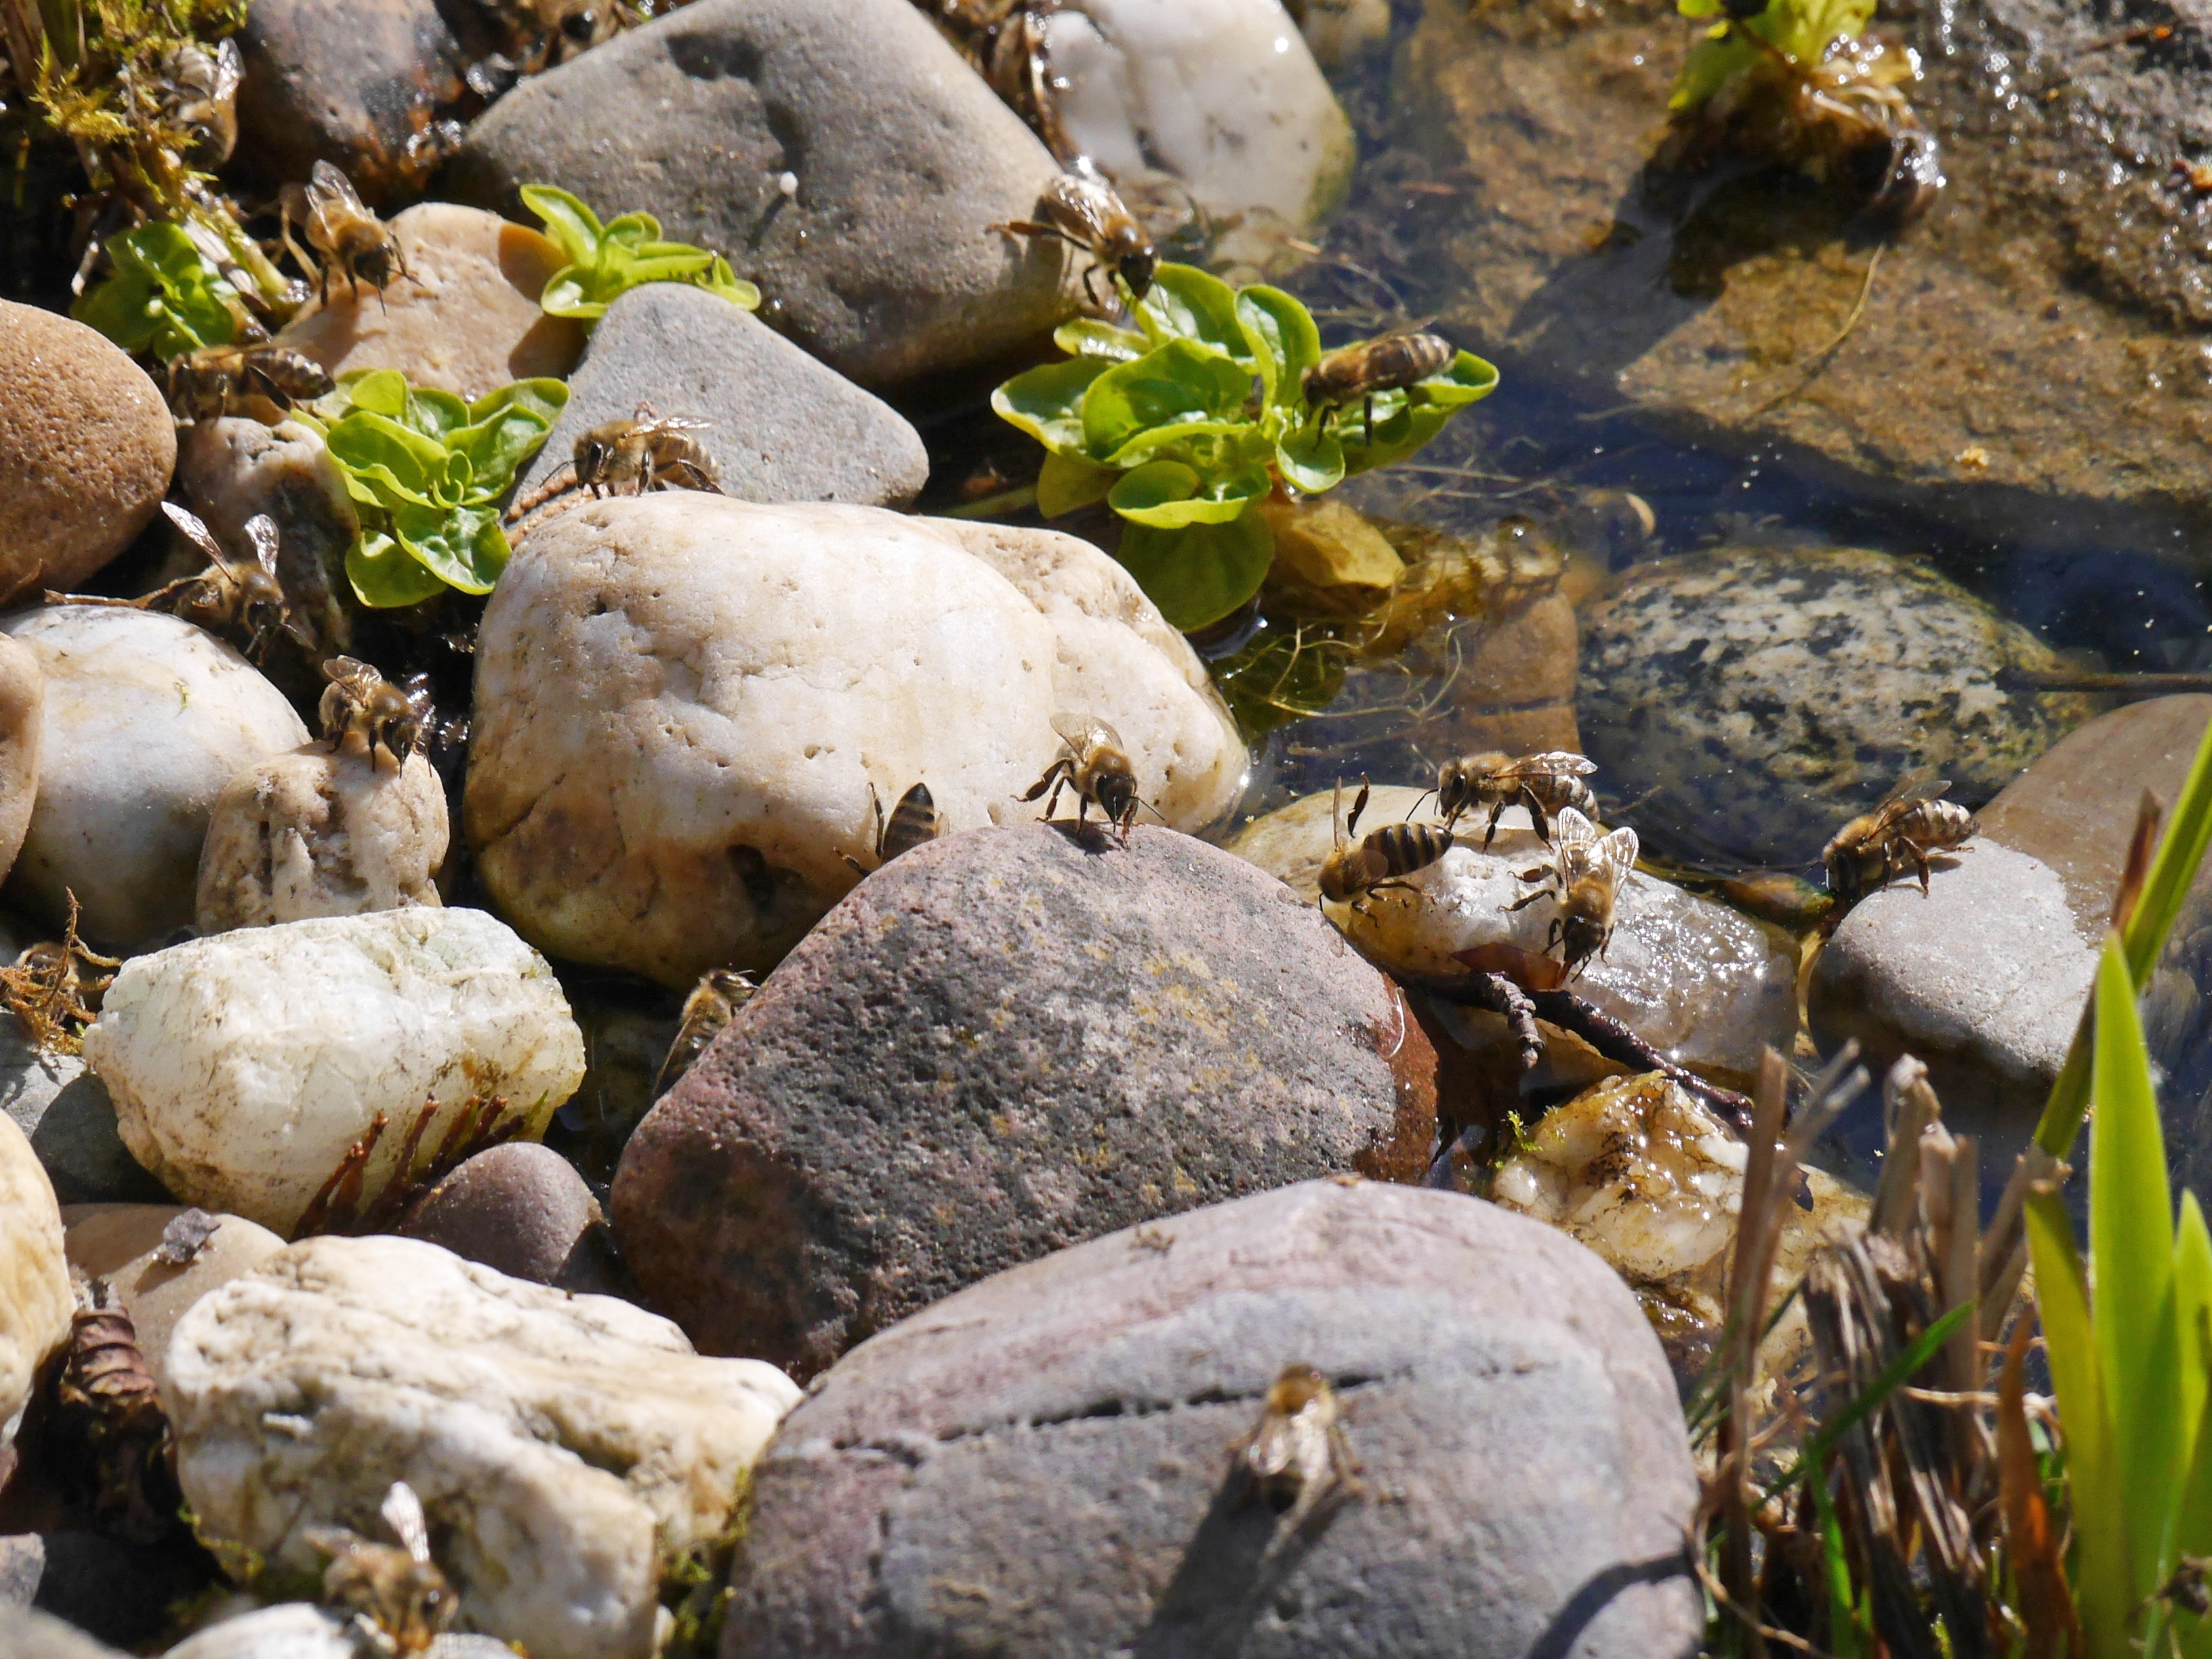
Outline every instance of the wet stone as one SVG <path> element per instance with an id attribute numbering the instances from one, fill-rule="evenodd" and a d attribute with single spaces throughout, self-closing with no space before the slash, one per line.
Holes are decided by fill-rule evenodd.
<path id="1" fill-rule="evenodd" d="M 1952 781 L 1952 798 L 1978 807 L 2089 712 L 2086 700 L 2001 690 L 1996 678 L 2008 669 L 2054 670 L 2059 659 L 2029 633 L 1923 566 L 1860 550 L 1735 548 L 1674 556 L 1632 567 L 1584 610 L 1580 722 L 1613 796 L 1638 802 L 1634 821 L 1647 842 L 1686 854 L 1778 865 L 1816 864 L 1826 841 L 1852 817 L 1870 809 L 1903 774 L 1924 764 Z"/>
<path id="2" fill-rule="evenodd" d="M 352 1620 L 330 1609 L 294 1601 L 257 1610 L 215 1624 L 168 1650 L 162 1659 L 358 1659 L 365 1646 Z M 436 1636 L 422 1651 L 422 1659 L 501 1659 L 515 1650 L 488 1636 L 447 1633 Z"/>
<path id="3" fill-rule="evenodd" d="M 981 1282 L 873 1338 L 830 1371 L 788 1420 L 756 1475 L 754 1517 L 724 1633 L 723 1659 L 818 1650 L 872 1659 L 951 1652 L 1421 1656 L 1489 1659 L 1556 1650 L 1595 1659 L 1683 1659 L 1698 1646 L 1698 1597 L 1674 1562 L 1698 1490 L 1665 1359 L 1626 1288 L 1597 1258 L 1559 1233 L 1462 1195 L 1361 1182 L 1310 1182 L 1103 1237 Z M 1260 1502 L 1234 1462 L 1272 1382 L 1288 1364 L 1312 1365 L 1340 1392 L 1359 1487 L 1312 1488 L 1304 1516 Z"/>
<path id="4" fill-rule="evenodd" d="M 1434 1054 L 1397 993 L 1307 906 L 1254 866 L 1190 838 L 1139 825 L 1127 848 L 1040 825 L 958 834 L 905 854 L 868 879 L 805 939 L 639 1129 L 626 1149 L 612 1198 L 617 1240 L 646 1295 L 710 1352 L 757 1353 L 805 1373 L 821 1370 L 855 1341 L 988 1274 L 1103 1232 L 1305 1177 L 1348 1171 L 1415 1182 L 1426 1171 L 1435 1133 Z"/>
<path id="5" fill-rule="evenodd" d="M 582 367 L 571 380 L 569 401 L 521 483 L 525 495 L 562 463 L 571 461 L 576 440 L 605 422 L 634 418 L 638 407 L 708 423 L 695 437 L 714 460 L 724 494 L 763 503 L 821 501 L 896 507 L 908 505 L 927 481 L 929 464 L 921 440 L 903 417 L 784 339 L 740 307 L 693 286 L 652 283 L 621 296 L 598 323 Z"/>
<path id="6" fill-rule="evenodd" d="M 537 181 L 568 189 L 600 212 L 650 211 L 667 237 L 720 251 L 777 306 L 776 326 L 834 369 L 872 390 L 990 362 L 1043 335 L 1074 308 L 1061 245 L 986 232 L 984 226 L 1030 216 L 1057 168 L 1050 155 L 908 0 L 702 0 L 520 85 L 475 123 L 446 178 L 457 197 L 520 216 L 519 187 Z"/>

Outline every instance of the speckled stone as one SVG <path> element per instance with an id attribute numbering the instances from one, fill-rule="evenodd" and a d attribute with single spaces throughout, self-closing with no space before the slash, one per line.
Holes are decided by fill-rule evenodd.
<path id="1" fill-rule="evenodd" d="M 720 1658 L 914 1659 L 946 1654 L 1244 1656 L 1248 1658 L 1683 1659 L 1698 1649 L 1698 1599 L 1680 1558 L 1698 1486 L 1666 1361 L 1626 1287 L 1596 1257 L 1563 1235 L 1470 1197 L 1366 1182 L 1309 1182 L 1106 1236 L 986 1280 L 908 1319 L 848 1355 L 793 1413 L 756 1474 L 754 1514 Z M 1340 1390 L 1363 1492 L 1320 1494 L 1302 1523 L 1256 1500 L 1231 1462 L 1282 1368 L 1310 1364 Z"/>
<path id="2" fill-rule="evenodd" d="M 64 591 L 78 586 L 125 548 L 150 520 L 169 483 L 178 451 L 173 422 L 160 391 L 137 365 L 91 327 L 38 307 L 0 301 L 0 597 L 11 602 L 41 585 Z"/>
<path id="3" fill-rule="evenodd" d="M 1426 1171 L 1435 1134 L 1435 1054 L 1393 986 L 1355 954 L 1316 911 L 1257 868 L 1192 838 L 1140 825 L 1127 848 L 1031 824 L 958 834 L 906 854 L 871 877 L 812 931 L 639 1128 L 625 1152 L 611 1201 L 617 1242 L 646 1294 L 708 1352 L 757 1354 L 803 1373 L 821 1370 L 854 1342 L 991 1273 L 1121 1226 L 1335 1170 L 1417 1182 Z"/>
<path id="4" fill-rule="evenodd" d="M 1613 793 L 1638 802 L 1635 821 L 1650 842 L 1754 862 L 1808 864 L 1848 818 L 1871 807 L 1902 773 L 1928 764 L 1953 781 L 1953 796 L 1972 806 L 1987 801 L 2089 711 L 2083 700 L 1999 690 L 1995 678 L 2006 668 L 2055 669 L 2057 658 L 2027 632 L 1926 568 L 1881 553 L 1856 550 L 1736 547 L 1664 559 L 1633 567 L 1584 611 L 1580 715 L 1590 756 L 1607 769 Z"/>

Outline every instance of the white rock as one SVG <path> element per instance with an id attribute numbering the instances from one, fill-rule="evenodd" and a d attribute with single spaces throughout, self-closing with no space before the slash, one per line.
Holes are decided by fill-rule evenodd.
<path id="1" fill-rule="evenodd" d="M 318 743 L 259 763 L 240 773 L 216 802 L 200 859 L 196 897 L 196 922 L 202 934 L 321 916 L 354 915 L 442 902 L 432 878 L 446 857 L 449 835 L 444 789 L 428 758 L 416 753 L 398 772 L 380 769 L 368 757 L 335 753 L 328 744 Z"/>
<path id="2" fill-rule="evenodd" d="M 28 1141 L 12 1121 L 0 1117 L 0 1450 L 12 1444 L 40 1368 L 69 1337 L 74 1305 L 66 1264 L 63 1226 L 53 1189 Z"/>
<path id="3" fill-rule="evenodd" d="M 363 1659 L 365 1650 L 350 1620 L 310 1603 L 291 1602 L 260 1608 L 209 1626 L 168 1650 L 162 1659 Z M 425 1651 L 424 1659 L 512 1659 L 513 1649 L 488 1637 L 447 1634 L 437 1637 Z"/>
<path id="4" fill-rule="evenodd" d="M 10 889 L 52 920 L 67 913 L 66 889 L 82 904 L 82 930 L 88 938 L 135 946 L 191 922 L 193 884 L 210 810 L 216 797 L 242 767 L 307 743 L 309 732 L 284 696 L 236 652 L 199 629 L 174 617 L 118 607 L 63 605 L 28 611 L 0 624 L 40 659 L 46 682 L 38 794 Z"/>
<path id="5" fill-rule="evenodd" d="M 1622 1021 L 1677 1062 L 1743 1072 L 1754 1068 L 1761 1045 L 1788 1046 L 1796 1024 L 1796 957 L 1783 939 L 1742 915 L 1637 872 L 1625 884 L 1618 899 L 1616 929 L 1603 958 L 1592 957 L 1572 988 L 1596 1008 Z M 1543 954 L 1557 907 L 1548 896 L 1516 913 L 1506 908 L 1531 890 L 1516 876 L 1544 863 L 1547 852 L 1516 806 L 1504 814 L 1491 853 L 1479 850 L 1486 815 L 1473 820 L 1472 840 L 1408 878 L 1412 888 L 1370 895 L 1358 908 L 1331 904 L 1326 912 L 1364 954 L 1388 970 L 1421 975 L 1456 975 L 1468 971 L 1455 953 L 1499 943 Z M 1230 848 L 1275 873 L 1310 899 L 1320 865 L 1333 844 L 1333 792 L 1323 791 L 1267 816 L 1241 832 Z M 1407 817 L 1419 792 L 1395 787 L 1375 788 L 1359 833 Z"/>
<path id="6" fill-rule="evenodd" d="M 406 1480 L 423 1502 L 440 1565 L 460 1589 L 465 1626 L 524 1645 L 535 1659 L 643 1659 L 653 1651 L 656 1591 L 662 1563 L 722 1529 L 744 1476 L 799 1390 L 763 1362 L 697 1357 L 676 1326 L 611 1297 L 574 1295 L 512 1279 L 417 1240 L 323 1237 L 301 1242 L 200 1301 L 179 1324 L 170 1346 L 170 1403 L 182 1486 L 204 1534 L 245 1545 L 289 1567 L 313 1571 L 322 1564 L 302 1529 L 333 1522 L 378 1536 L 377 1506 L 392 1480 Z"/>
<path id="7" fill-rule="evenodd" d="M 825 505 L 760 507 L 685 491 L 580 506 L 533 533 L 504 573 L 480 627 L 465 829 L 487 888 L 526 935 L 562 957 L 618 966 L 685 988 L 709 966 L 769 967 L 858 879 L 842 855 L 872 856 L 872 786 L 886 809 L 915 781 L 927 782 L 950 831 L 1034 814 L 1018 800 L 1060 749 L 1049 721 L 1066 694 L 1120 729 L 1137 768 L 1139 788 L 1178 828 L 1196 829 L 1226 808 L 1242 778 L 1243 757 L 1191 659 L 1146 601 L 1066 543 L 913 520 L 880 509 Z"/>
<path id="8" fill-rule="evenodd" d="M 125 1143 L 183 1201 L 246 1217 L 287 1237 L 349 1148 L 381 1114 L 390 1125 L 367 1162 L 361 1200 L 366 1206 L 395 1179 L 406 1133 L 429 1100 L 439 1106 L 416 1159 L 418 1170 L 471 1097 L 504 1097 L 532 1140 L 583 1075 L 582 1040 L 549 965 L 502 923 L 482 910 L 416 908 L 303 921 L 202 938 L 127 962 L 84 1040 L 85 1060 L 112 1094 Z"/>
<path id="9" fill-rule="evenodd" d="M 1279 237 L 1310 225 L 1340 199 L 1357 158 L 1353 134 L 1297 27 L 1278 0 L 1071 0 L 1046 21 L 1053 72 L 1066 82 L 1056 102 L 1071 138 L 1118 179 L 1133 183 L 1164 172 L 1214 219 L 1243 216 L 1218 252 L 1263 264 L 1280 257 Z"/>

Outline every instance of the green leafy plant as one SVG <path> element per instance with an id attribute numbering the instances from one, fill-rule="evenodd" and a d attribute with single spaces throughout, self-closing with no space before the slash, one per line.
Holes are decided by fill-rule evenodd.
<path id="1" fill-rule="evenodd" d="M 1676 0 L 1680 15 L 1692 19 L 1719 18 L 1688 54 L 1670 97 L 1669 109 L 1682 113 L 1702 108 L 1726 83 L 1756 69 L 1768 56 L 1761 41 L 1802 70 L 1818 64 L 1834 40 L 1858 39 L 1873 16 L 1876 0 L 1771 0 L 1764 9 L 1748 17 L 1735 16 L 1723 0 Z"/>
<path id="2" fill-rule="evenodd" d="M 308 419 L 319 428 L 361 519 L 362 536 L 347 555 L 347 572 L 361 603 L 377 609 L 414 605 L 450 589 L 473 595 L 489 592 L 510 553 L 499 509 L 520 466 L 538 451 L 567 400 L 568 388 L 558 380 L 541 379 L 513 383 L 470 404 L 447 392 L 410 386 L 397 370 L 380 370 L 343 376 L 338 389 L 313 405 Z"/>
<path id="3" fill-rule="evenodd" d="M 1306 400 L 1303 377 L 1323 356 L 1318 330 L 1307 309 L 1291 295 L 1265 285 L 1236 290 L 1197 268 L 1166 262 L 1133 311 L 1134 330 L 1085 318 L 1062 325 L 1054 339 L 1070 358 L 1017 375 L 994 392 L 993 407 L 1002 418 L 1037 439 L 1048 452 L 1037 486 L 1037 507 L 1048 518 L 1103 500 L 1125 522 L 1119 557 L 1175 627 L 1194 630 L 1231 613 L 1256 593 L 1273 559 L 1273 537 L 1260 508 L 1268 500 L 1321 494 L 1354 475 L 1408 456 L 1432 440 L 1453 412 L 1486 396 L 1498 383 L 1493 366 L 1462 350 L 1440 371 L 1409 386 L 1376 393 L 1370 426 L 1364 399 L 1342 408 L 1316 408 Z"/>
<path id="4" fill-rule="evenodd" d="M 603 226 L 591 209 L 572 194 L 549 185 L 522 186 L 521 200 L 542 222 L 568 261 L 550 278 L 541 296 L 541 306 L 550 314 L 594 321 L 625 291 L 650 283 L 672 282 L 696 285 L 749 311 L 758 308 L 761 291 L 752 283 L 737 277 L 724 256 L 687 244 L 662 240 L 658 220 L 645 212 L 625 214 Z"/>
<path id="5" fill-rule="evenodd" d="M 80 297 L 71 308 L 73 318 L 94 328 L 127 352 L 148 353 L 164 362 L 199 348 L 229 343 L 238 334 L 238 291 L 204 256 L 185 229 L 167 222 L 155 222 L 109 238 L 104 246 L 114 272 Z"/>

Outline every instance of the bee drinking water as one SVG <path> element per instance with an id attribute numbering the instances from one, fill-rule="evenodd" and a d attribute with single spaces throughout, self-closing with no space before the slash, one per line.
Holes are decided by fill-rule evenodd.
<path id="1" fill-rule="evenodd" d="M 1486 851 L 1492 843 L 1502 812 L 1510 805 L 1522 805 L 1538 836 L 1548 843 L 1553 836 L 1548 816 L 1571 806 L 1593 818 L 1596 810 L 1594 794 L 1583 779 L 1597 769 L 1595 763 L 1571 751 L 1551 751 L 1513 759 L 1498 750 L 1447 761 L 1440 767 L 1435 792 L 1446 829 L 1453 829 L 1462 814 L 1486 805 L 1490 809 L 1483 844 Z"/>
<path id="2" fill-rule="evenodd" d="M 1236 1445 L 1237 1462 L 1261 1498 L 1279 1513 L 1291 1510 L 1303 1516 L 1335 1486 L 1354 1494 L 1364 1492 L 1345 1425 L 1342 1402 L 1328 1379 L 1310 1364 L 1294 1364 L 1284 1368 L 1269 1389 L 1259 1425 Z"/>
<path id="3" fill-rule="evenodd" d="M 1559 813 L 1551 864 L 1520 873 L 1518 879 L 1542 884 L 1507 908 L 1516 911 L 1549 895 L 1559 905 L 1546 946 L 1559 945 L 1571 977 L 1594 955 L 1602 957 L 1615 928 L 1618 893 L 1634 867 L 1640 848 L 1636 831 L 1625 826 L 1605 834 L 1577 809 L 1570 805 Z"/>
<path id="4" fill-rule="evenodd" d="M 748 974 L 716 968 L 704 974 L 684 1004 L 678 1031 L 655 1078 L 653 1096 L 656 1100 L 680 1080 L 711 1042 L 758 989 Z"/>
<path id="5" fill-rule="evenodd" d="M 377 290 L 381 302 L 384 289 L 396 278 L 415 280 L 408 270 L 396 236 L 375 213 L 364 205 L 344 173 L 326 161 L 315 161 L 307 186 L 287 185 L 281 198 L 283 240 L 303 268 L 317 271 L 319 299 L 326 303 L 331 272 L 343 273 L 354 292 L 364 281 Z M 295 216 L 303 227 L 310 246 L 324 256 L 319 263 L 310 259 L 291 241 L 290 228 Z"/>
<path id="6" fill-rule="evenodd" d="M 710 423 L 684 417 L 659 416 L 650 404 L 640 403 L 632 418 L 607 422 L 588 430 L 575 441 L 571 459 L 555 467 L 537 487 L 507 510 L 507 521 L 513 524 L 558 497 L 580 491 L 592 497 L 605 495 L 641 495 L 649 490 L 674 487 L 720 494 L 718 470 L 709 452 L 691 434 L 708 428 Z"/>
<path id="7" fill-rule="evenodd" d="M 431 705 L 427 684 L 406 692 L 393 685 L 371 665 L 349 656 L 337 656 L 322 664 L 321 672 L 331 683 L 323 693 L 318 713 L 324 736 L 340 753 L 371 757 L 379 771 L 397 772 L 422 745 Z"/>
<path id="8" fill-rule="evenodd" d="M 210 631 L 244 638 L 246 655 L 258 663 L 278 630 L 291 635 L 305 650 L 315 648 L 315 631 L 292 605 L 278 574 L 278 532 L 268 514 L 256 514 L 242 526 L 253 556 L 252 563 L 228 556 L 203 521 L 187 509 L 165 500 L 161 507 L 175 528 L 212 562 L 206 572 L 173 582 L 135 599 L 47 592 L 46 602 L 112 605 L 168 612 Z"/>
<path id="9" fill-rule="evenodd" d="M 323 1581 L 324 1601 L 349 1609 L 374 1648 L 406 1658 L 426 1652 L 459 1613 L 459 1595 L 432 1558 L 423 1508 L 413 1490 L 403 1481 L 394 1481 L 383 1499 L 380 1513 L 399 1541 L 398 1547 L 370 1540 L 341 1527 L 309 1527 L 303 1534 L 309 1544 L 331 1558 Z"/>
<path id="10" fill-rule="evenodd" d="M 898 855 L 938 838 L 943 832 L 943 819 L 925 782 L 917 781 L 900 797 L 887 821 L 872 782 L 869 787 L 877 829 L 873 848 L 878 870 Z M 844 860 L 863 876 L 870 870 L 847 854 Z"/>
<path id="11" fill-rule="evenodd" d="M 1322 899 L 1358 905 L 1374 893 L 1396 889 L 1413 890 L 1407 877 L 1438 861 L 1458 841 L 1449 830 L 1408 823 L 1386 823 L 1355 842 L 1358 823 L 1370 797 L 1370 787 L 1364 777 L 1348 821 L 1343 816 L 1341 784 L 1337 787 L 1333 811 L 1334 847 L 1319 872 L 1318 886 Z"/>
<path id="12" fill-rule="evenodd" d="M 217 418 L 234 412 L 244 398 L 263 397 L 280 410 L 325 395 L 333 389 L 336 382 L 320 365 L 293 350 L 269 343 L 205 347 L 174 359 L 168 368 L 168 398 L 173 413 L 181 421 L 193 422 Z"/>
<path id="13" fill-rule="evenodd" d="M 1095 307 L 1102 305 L 1091 283 L 1101 268 L 1119 275 L 1128 289 L 1131 302 L 1140 301 L 1150 289 L 1158 261 L 1156 246 L 1112 186 L 1086 157 L 1077 156 L 1068 170 L 1058 174 L 1039 198 L 1040 219 L 1005 222 L 988 228 L 1028 236 L 1054 236 L 1091 255 L 1096 263 L 1085 271 L 1085 288 Z"/>
<path id="14" fill-rule="evenodd" d="M 1081 832 L 1088 809 L 1096 805 L 1108 822 L 1117 826 L 1125 846 L 1140 804 L 1133 766 L 1113 726 L 1092 715 L 1062 713 L 1052 715 L 1051 725 L 1062 740 L 1062 750 L 1020 800 L 1032 801 L 1051 790 L 1042 818 L 1050 821 L 1062 787 L 1072 787 L 1079 803 L 1077 830 Z"/>
<path id="15" fill-rule="evenodd" d="M 1929 889 L 1929 853 L 1956 848 L 1978 832 L 1978 821 L 1968 809 L 1941 799 L 1949 787 L 1948 781 L 1935 778 L 1933 768 L 1923 768 L 1902 777 L 1872 811 L 1850 821 L 1829 842 L 1822 854 L 1829 890 L 1841 903 L 1852 903 L 1886 884 L 1909 864 L 1916 869 L 1924 894 Z"/>

